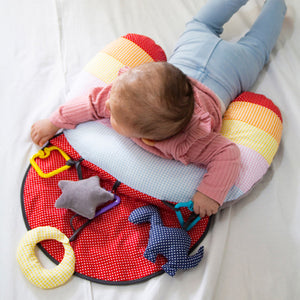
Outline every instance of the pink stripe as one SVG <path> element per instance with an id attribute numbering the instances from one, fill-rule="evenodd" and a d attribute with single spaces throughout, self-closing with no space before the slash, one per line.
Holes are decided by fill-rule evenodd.
<path id="1" fill-rule="evenodd" d="M 245 193 L 249 191 L 255 183 L 259 181 L 264 175 L 268 169 L 269 165 L 267 161 L 257 152 L 247 147 L 240 145 L 236 145 L 239 147 L 241 154 L 241 168 L 240 173 L 236 181 L 235 185 L 239 188 Z"/>
<path id="2" fill-rule="evenodd" d="M 86 95 L 87 96 L 88 96 L 93 88 L 98 87 L 103 87 L 107 85 L 107 84 L 100 79 L 93 75 L 83 70 L 80 73 L 77 77 L 75 81 L 72 85 L 70 89 L 70 93 L 67 95 L 67 99 L 71 99 L 77 97 Z"/>

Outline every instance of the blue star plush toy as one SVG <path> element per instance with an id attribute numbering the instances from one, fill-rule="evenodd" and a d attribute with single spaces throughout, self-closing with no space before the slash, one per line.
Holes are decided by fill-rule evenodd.
<path id="1" fill-rule="evenodd" d="M 78 214 L 89 219 L 93 219 L 95 215 L 97 207 L 109 201 L 114 199 L 114 195 L 104 189 L 100 185 L 100 180 L 98 176 L 94 176 L 87 179 L 77 181 L 61 180 L 58 184 L 62 192 L 61 196 L 57 200 L 55 204 L 55 208 L 65 208 L 69 209 Z"/>

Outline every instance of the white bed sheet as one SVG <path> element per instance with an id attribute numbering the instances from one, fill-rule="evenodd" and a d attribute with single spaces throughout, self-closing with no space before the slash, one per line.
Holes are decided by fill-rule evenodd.
<path id="1" fill-rule="evenodd" d="M 271 61 L 265 68 L 252 91 L 265 94 L 279 106 L 283 114 L 284 126 L 282 142 L 271 168 L 260 184 L 245 199 L 218 214 L 203 244 L 205 248 L 205 256 L 198 268 L 185 272 L 178 272 L 174 279 L 165 274 L 143 283 L 127 286 L 108 286 L 92 283 L 74 276 L 64 286 L 51 290 L 42 290 L 30 284 L 22 274 L 15 258 L 17 244 L 26 231 L 21 212 L 20 201 L 20 190 L 22 179 L 31 155 L 39 149 L 32 144 L 29 136 L 31 124 L 37 119 L 47 117 L 57 106 L 65 101 L 66 94 L 74 77 L 89 60 L 104 46 L 121 35 L 131 32 L 148 35 L 161 45 L 169 56 L 185 24 L 206 1 L 202 0 L 89 0 L 0 0 L 1 37 L 0 58 L 0 120 L 1 124 L 0 149 L 1 164 L 0 199 L 2 207 L 0 211 L 0 299 L 10 300 L 15 299 L 79 299 L 144 299 L 209 299 L 278 299 L 283 300 L 300 299 L 300 170 L 300 132 L 300 102 L 299 98 L 300 70 L 300 15 L 300 2 L 296 0 L 287 0 L 288 11 L 281 35 L 271 57 Z M 241 9 L 225 27 L 224 38 L 233 39 L 237 33 L 245 33 L 258 14 L 263 0 L 250 0 L 246 7 Z M 39 250 L 38 255 L 46 267 L 54 266 Z"/>

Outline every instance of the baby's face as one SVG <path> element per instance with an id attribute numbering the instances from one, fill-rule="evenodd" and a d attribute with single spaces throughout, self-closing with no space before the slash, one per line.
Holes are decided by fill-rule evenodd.
<path id="1" fill-rule="evenodd" d="M 128 112 L 127 112 L 123 109 L 122 108 L 120 104 L 123 101 L 119 98 L 122 96 L 115 92 L 111 91 L 110 97 L 106 102 L 105 104 L 108 111 L 110 111 L 110 122 L 113 129 L 120 134 L 126 137 L 135 138 L 142 138 L 135 128 L 132 128 L 126 120 L 131 117 L 129 115 L 127 116 Z"/>

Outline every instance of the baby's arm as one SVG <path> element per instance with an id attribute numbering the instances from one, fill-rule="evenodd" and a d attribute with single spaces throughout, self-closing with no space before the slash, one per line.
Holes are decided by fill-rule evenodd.
<path id="1" fill-rule="evenodd" d="M 195 213 L 202 215 L 207 215 L 216 213 L 220 205 L 222 205 L 225 198 L 229 190 L 235 182 L 240 170 L 240 152 L 238 146 L 219 134 L 215 133 L 208 137 L 209 141 L 205 147 L 203 147 L 204 141 L 196 142 L 189 151 L 190 161 L 198 165 L 205 165 L 207 170 L 207 171 L 198 187 L 193 199 Z M 199 149 L 203 149 L 203 151 L 199 153 Z"/>
<path id="2" fill-rule="evenodd" d="M 109 112 L 107 111 L 105 103 L 109 96 L 111 88 L 111 84 L 103 88 L 101 87 L 94 88 L 89 95 L 80 96 L 71 100 L 67 101 L 64 105 L 60 106 L 49 118 L 52 123 L 58 127 L 66 129 L 73 129 L 79 124 L 84 122 L 98 120 L 105 117 L 109 117 Z"/>
<path id="3" fill-rule="evenodd" d="M 70 100 L 60 107 L 47 119 L 40 120 L 34 123 L 31 129 L 31 137 L 33 142 L 41 146 L 56 134 L 59 129 L 74 129 L 79 124 L 88 121 L 97 120 L 105 117 L 109 117 L 109 113 L 106 108 L 105 103 L 109 96 L 109 93 L 111 89 L 111 85 L 102 88 L 101 87 L 93 89 L 89 95 L 75 98 Z"/>

